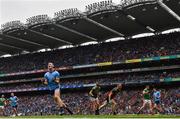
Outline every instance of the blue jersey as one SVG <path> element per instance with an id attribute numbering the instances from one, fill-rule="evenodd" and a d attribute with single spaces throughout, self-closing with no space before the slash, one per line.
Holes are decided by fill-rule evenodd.
<path id="1" fill-rule="evenodd" d="M 60 76 L 59 72 L 55 71 L 51 72 L 49 72 L 45 73 L 44 78 L 47 79 L 49 89 L 51 90 L 55 90 L 55 89 L 59 88 L 59 84 L 55 82 L 55 79 L 60 77 Z"/>
<path id="2" fill-rule="evenodd" d="M 10 105 L 13 106 L 17 106 L 17 104 L 18 98 L 15 96 L 9 98 L 10 102 Z"/>
<path id="3" fill-rule="evenodd" d="M 157 102 L 155 101 L 160 101 L 161 95 L 160 91 L 155 91 L 153 94 L 154 101 Z"/>

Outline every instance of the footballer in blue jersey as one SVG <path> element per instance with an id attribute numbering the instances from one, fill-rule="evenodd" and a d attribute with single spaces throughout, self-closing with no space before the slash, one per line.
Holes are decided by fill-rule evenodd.
<path id="1" fill-rule="evenodd" d="M 10 104 L 10 106 L 14 109 L 12 110 L 14 115 L 18 116 L 17 108 L 18 106 L 18 100 L 17 96 L 14 95 L 14 93 L 11 93 L 11 97 L 9 98 Z"/>
<path id="2" fill-rule="evenodd" d="M 54 91 L 57 89 L 60 89 L 59 81 L 58 81 L 60 77 L 60 76 L 59 72 L 55 71 L 51 71 L 53 72 L 49 72 L 45 73 L 44 78 L 47 79 L 47 83 L 49 90 Z"/>
<path id="3" fill-rule="evenodd" d="M 71 114 L 73 114 L 63 101 L 61 100 L 60 95 L 60 74 L 59 72 L 55 70 L 54 65 L 52 62 L 49 62 L 48 65 L 48 72 L 45 73 L 43 83 L 44 81 L 44 84 L 48 85 L 49 90 L 52 91 L 53 91 L 53 95 L 54 99 L 57 104 L 61 109 L 65 109 Z"/>
<path id="4" fill-rule="evenodd" d="M 157 109 L 158 111 L 162 113 L 163 111 L 161 107 L 161 92 L 155 88 L 153 90 L 153 96 L 154 104 L 153 109 Z"/>

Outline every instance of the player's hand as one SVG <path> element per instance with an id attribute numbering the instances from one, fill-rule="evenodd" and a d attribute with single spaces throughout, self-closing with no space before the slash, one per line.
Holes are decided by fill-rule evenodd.
<path id="1" fill-rule="evenodd" d="M 59 78 L 55 78 L 54 80 L 56 83 L 60 83 L 60 79 Z"/>
<path id="2" fill-rule="evenodd" d="M 44 82 L 45 85 L 48 85 L 48 83 L 46 79 Z"/>
<path id="3" fill-rule="evenodd" d="M 43 84 L 47 85 L 48 84 L 47 79 L 41 79 L 41 82 L 43 82 Z"/>
<path id="4" fill-rule="evenodd" d="M 7 102 L 4 102 L 4 105 L 7 106 Z"/>
<path id="5" fill-rule="evenodd" d="M 91 93 L 90 95 L 93 97 L 95 96 Z"/>
<path id="6" fill-rule="evenodd" d="M 89 93 L 89 95 L 93 97 L 94 96 L 92 92 L 92 89 Z"/>

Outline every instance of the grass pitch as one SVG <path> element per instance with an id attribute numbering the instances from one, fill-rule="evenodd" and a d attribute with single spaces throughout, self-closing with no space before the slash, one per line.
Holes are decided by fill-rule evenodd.
<path id="1" fill-rule="evenodd" d="M 131 118 L 129 119 L 138 118 L 142 119 L 145 118 L 156 118 L 154 119 L 163 118 L 178 118 L 180 119 L 180 115 L 140 115 L 134 114 L 136 115 L 131 114 L 129 115 L 62 115 L 64 116 L 56 115 L 40 116 L 27 116 L 11 117 L 0 117 L 0 119 L 4 119 L 8 118 L 6 119 L 12 118 L 17 119 L 15 118 L 21 119 L 19 118 L 23 119 L 27 119 L 32 118 L 41 119 L 48 118 L 46 119 L 52 118 L 57 119 L 61 118 L 62 119 L 70 119 L 74 118 L 79 119 L 98 119 L 96 118 L 107 119 L 116 118 L 120 119 L 121 117 L 121 119 L 125 118 L 126 119 Z"/>

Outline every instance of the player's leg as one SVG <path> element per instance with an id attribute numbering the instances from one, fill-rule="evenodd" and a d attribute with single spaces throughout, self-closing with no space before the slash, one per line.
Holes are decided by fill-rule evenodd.
<path id="1" fill-rule="evenodd" d="M 153 107 L 153 110 L 157 111 L 155 110 L 159 111 L 157 104 L 155 103 Z"/>
<path id="2" fill-rule="evenodd" d="M 100 104 L 99 99 L 96 99 L 96 109 L 99 109 Z"/>
<path id="3" fill-rule="evenodd" d="M 163 113 L 163 110 L 159 102 L 157 105 L 156 103 L 156 109 L 161 113 Z"/>
<path id="4" fill-rule="evenodd" d="M 13 116 L 17 116 L 15 107 L 13 105 L 12 107 L 12 112 Z"/>
<path id="5" fill-rule="evenodd" d="M 96 109 L 96 101 L 97 100 L 93 99 L 92 104 L 92 110 L 95 111 Z"/>
<path id="6" fill-rule="evenodd" d="M 148 100 L 149 108 L 151 114 L 153 114 L 153 108 L 152 101 L 150 100 Z"/>
<path id="7" fill-rule="evenodd" d="M 100 110 L 105 107 L 108 103 L 107 99 L 106 101 L 104 101 L 102 105 L 99 106 L 99 110 Z"/>
<path id="8" fill-rule="evenodd" d="M 109 100 L 110 101 L 108 97 L 106 99 L 102 104 L 102 105 L 99 106 L 99 110 L 100 110 L 109 104 Z"/>
<path id="9" fill-rule="evenodd" d="M 0 112 L 2 112 L 2 115 L 5 116 L 5 109 L 3 105 L 0 109 Z"/>
<path id="10" fill-rule="evenodd" d="M 90 106 L 90 114 L 93 114 L 94 112 L 94 101 L 92 97 L 88 98 L 90 99 L 89 108 Z"/>
<path id="11" fill-rule="evenodd" d="M 143 100 L 143 105 L 142 105 L 137 113 L 138 115 L 141 111 L 145 106 L 147 102 L 145 101 L 147 100 Z"/>
<path id="12" fill-rule="evenodd" d="M 0 115 L 3 114 L 3 109 L 4 108 L 0 107 Z"/>
<path id="13" fill-rule="evenodd" d="M 159 104 L 159 108 L 162 114 L 164 111 L 162 107 L 161 104 Z"/>
<path id="14" fill-rule="evenodd" d="M 55 93 L 54 95 L 54 99 L 57 104 L 61 107 L 65 106 L 65 105 L 59 96 L 61 95 Z M 56 92 L 56 91 L 55 90 L 55 92 Z"/>
<path id="15" fill-rule="evenodd" d="M 64 108 L 65 109 L 71 114 L 73 114 L 72 111 L 71 112 L 69 108 L 67 108 L 67 107 L 63 101 L 61 100 L 60 95 L 60 89 L 59 88 L 55 90 L 54 93 L 54 99 L 56 103 L 57 103 L 60 108 Z"/>
<path id="16" fill-rule="evenodd" d="M 159 106 L 160 106 L 158 101 L 155 101 L 153 106 L 153 110 L 158 110 L 156 111 L 162 112 Z"/>
<path id="17" fill-rule="evenodd" d="M 3 111 L 3 116 L 6 116 L 6 113 L 5 108 L 7 107 L 3 106 L 2 113 Z"/>
<path id="18" fill-rule="evenodd" d="M 114 115 L 117 113 L 115 112 L 116 110 L 116 106 L 117 104 L 114 99 L 111 100 L 112 106 L 112 111 Z"/>
<path id="19" fill-rule="evenodd" d="M 3 112 L 1 106 L 0 108 L 0 116 L 2 113 Z"/>
<path id="20" fill-rule="evenodd" d="M 94 112 L 94 103 L 91 99 L 90 106 L 90 110 L 92 111 L 90 111 L 92 115 Z"/>
<path id="21" fill-rule="evenodd" d="M 155 101 L 152 105 L 153 105 L 152 108 L 154 114 L 154 110 L 156 109 L 157 106 Z"/>
<path id="22" fill-rule="evenodd" d="M 95 103 L 95 114 L 98 115 L 99 115 L 99 107 L 100 105 L 99 100 L 100 99 L 96 98 Z"/>
<path id="23" fill-rule="evenodd" d="M 17 116 L 15 108 L 13 106 L 13 110 L 12 110 L 14 115 L 16 115 Z"/>
<path id="24" fill-rule="evenodd" d="M 17 106 L 14 106 L 13 109 L 15 115 L 18 116 L 17 110 Z"/>
<path id="25" fill-rule="evenodd" d="M 91 97 L 90 98 L 90 107 L 91 113 L 94 113 L 96 110 L 96 102 L 95 98 Z"/>

